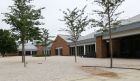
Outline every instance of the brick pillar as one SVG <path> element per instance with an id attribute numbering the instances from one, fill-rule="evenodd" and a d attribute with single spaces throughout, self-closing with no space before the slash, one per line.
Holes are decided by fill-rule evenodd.
<path id="1" fill-rule="evenodd" d="M 107 57 L 107 48 L 106 41 L 104 40 L 102 40 L 102 36 L 98 36 L 97 38 L 96 36 L 96 57 L 99 58 L 103 58 Z"/>
<path id="2" fill-rule="evenodd" d="M 51 48 L 51 56 L 53 56 L 57 53 L 55 53 L 55 49 L 53 48 Z"/>

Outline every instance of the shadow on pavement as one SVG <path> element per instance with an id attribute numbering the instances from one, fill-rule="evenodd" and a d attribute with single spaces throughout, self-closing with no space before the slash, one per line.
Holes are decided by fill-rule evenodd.
<path id="1" fill-rule="evenodd" d="M 113 67 L 111 68 L 123 69 L 129 69 L 136 70 L 140 70 L 140 68 L 133 68 L 121 67 Z M 105 68 L 109 68 L 111 67 L 101 66 L 81 66 L 84 67 L 96 67 Z"/>

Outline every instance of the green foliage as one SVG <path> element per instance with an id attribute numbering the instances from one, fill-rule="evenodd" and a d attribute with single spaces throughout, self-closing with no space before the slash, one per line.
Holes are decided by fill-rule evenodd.
<path id="1" fill-rule="evenodd" d="M 72 10 L 67 9 L 67 11 L 63 11 L 64 17 L 65 18 L 61 21 L 64 21 L 66 25 L 67 28 L 63 30 L 69 33 L 71 37 L 68 39 L 74 42 L 75 46 L 75 62 L 77 62 L 77 57 L 76 59 L 77 55 L 77 42 L 82 32 L 85 31 L 85 27 L 87 27 L 90 21 L 87 16 L 83 16 L 85 15 L 85 10 L 86 6 L 81 10 L 80 10 L 76 8 L 75 8 Z"/>
<path id="2" fill-rule="evenodd" d="M 11 25 L 12 30 L 13 34 L 16 38 L 20 38 L 22 41 L 25 40 L 30 40 L 36 38 L 37 38 L 37 37 L 39 33 L 39 28 L 36 26 L 41 25 L 43 24 L 37 20 L 44 18 L 41 15 L 41 10 L 45 8 L 36 9 L 38 10 L 34 9 L 33 10 L 34 6 L 29 4 L 32 3 L 30 2 L 34 0 L 12 0 L 14 1 L 14 5 L 13 6 L 9 6 L 9 7 L 11 11 L 8 13 L 4 13 L 4 14 L 6 18 L 6 19 L 3 20 L 6 22 L 6 23 Z"/>
<path id="3" fill-rule="evenodd" d="M 12 36 L 11 38 L 11 34 L 8 30 L 4 30 L 0 29 L 0 54 L 1 52 L 2 56 L 5 56 L 5 53 L 13 53 L 14 51 L 14 54 L 17 50 L 17 48 L 15 40 Z"/>
<path id="4" fill-rule="evenodd" d="M 95 2 L 103 9 L 101 10 L 97 10 L 93 11 L 96 12 L 100 18 L 100 20 L 96 20 L 94 23 L 96 24 L 92 26 L 95 26 L 102 27 L 100 31 L 103 33 L 107 31 L 109 34 L 109 39 L 110 53 L 110 66 L 112 69 L 113 65 L 113 54 L 112 39 L 112 33 L 111 29 L 118 26 L 120 23 L 118 20 L 118 16 L 123 12 L 116 13 L 117 8 L 121 5 L 124 0 L 95 0 Z"/>
<path id="5" fill-rule="evenodd" d="M 35 27 L 29 30 L 30 32 L 29 37 L 28 35 L 27 41 L 28 39 L 31 40 L 42 40 L 42 37 L 40 29 L 37 27 Z"/>
<path id="6" fill-rule="evenodd" d="M 9 6 L 10 10 L 10 12 L 6 13 L 4 13 L 4 14 L 6 18 L 2 20 L 4 21 L 8 24 L 11 25 L 12 32 L 14 37 L 21 40 L 22 46 L 22 62 L 24 62 L 24 67 L 26 66 L 25 59 L 25 51 L 24 44 L 26 40 L 29 41 L 27 40 L 32 40 L 39 37 L 36 36 L 40 35 L 39 32 L 39 30 L 38 25 L 42 25 L 44 23 L 39 22 L 39 19 L 43 19 L 43 17 L 41 15 L 41 10 L 45 8 L 35 9 L 34 10 L 34 6 L 30 4 L 32 0 L 12 0 L 14 1 L 14 5 L 13 6 Z"/>
<path id="7" fill-rule="evenodd" d="M 71 39 L 69 40 L 73 40 L 71 41 L 76 42 L 83 31 L 85 31 L 85 27 L 87 27 L 89 23 L 88 17 L 83 15 L 85 15 L 85 13 L 84 12 L 86 7 L 85 7 L 81 10 L 80 10 L 76 8 L 75 8 L 72 10 L 67 9 L 67 11 L 63 11 L 64 17 L 64 19 L 60 21 L 64 21 L 66 25 L 67 28 L 63 30 L 66 31 L 71 35 Z"/>
<path id="8" fill-rule="evenodd" d="M 121 5 L 124 0 L 94 0 L 94 2 L 98 4 L 100 6 L 101 10 L 94 10 L 94 13 L 97 14 L 98 18 L 97 16 L 98 19 L 94 19 L 96 20 L 94 21 L 92 26 L 95 27 L 101 27 L 100 31 L 108 31 L 109 27 L 109 22 L 111 27 L 111 28 L 116 27 L 119 25 L 120 25 L 120 20 L 118 20 L 120 14 L 124 12 L 116 12 L 116 11 L 120 5 Z M 108 16 L 109 14 L 110 21 L 108 21 Z"/>
<path id="9" fill-rule="evenodd" d="M 42 28 L 42 36 L 43 40 L 42 38 L 43 41 L 42 42 L 44 46 L 47 46 L 51 44 L 52 42 L 51 38 L 55 37 L 54 36 L 50 36 L 49 32 L 50 31 L 44 28 Z"/>
<path id="10" fill-rule="evenodd" d="M 36 39 L 36 41 L 37 39 L 36 44 L 44 45 L 42 46 L 47 46 L 51 44 L 53 40 L 50 39 L 54 37 L 55 36 L 50 36 L 49 34 L 49 30 L 48 30 L 44 28 L 42 28 L 40 34 L 40 38 Z"/>

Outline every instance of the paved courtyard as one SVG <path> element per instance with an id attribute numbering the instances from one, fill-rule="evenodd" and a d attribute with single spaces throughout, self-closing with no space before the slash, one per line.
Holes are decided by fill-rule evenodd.
<path id="1" fill-rule="evenodd" d="M 114 59 L 114 63 L 113 61 L 115 67 L 124 67 L 122 68 L 114 68 L 112 69 L 108 68 L 104 68 L 106 67 L 110 66 L 109 65 L 110 60 L 106 58 L 107 59 L 88 58 L 84 58 L 78 57 L 78 61 L 76 64 L 74 61 L 74 57 L 72 56 L 57 56 L 47 57 L 47 58 L 46 62 L 44 57 L 33 57 L 27 56 L 26 59 L 27 63 L 27 67 L 25 68 L 24 68 L 22 63 L 21 62 L 21 57 L 17 56 L 19 57 L 9 57 L 1 58 L 0 56 L 0 81 L 140 81 L 140 69 L 140 60 L 138 59 Z M 137 68 L 137 70 L 133 69 L 123 69 L 126 68 Z M 93 66 L 103 66 L 101 67 L 91 67 Z"/>

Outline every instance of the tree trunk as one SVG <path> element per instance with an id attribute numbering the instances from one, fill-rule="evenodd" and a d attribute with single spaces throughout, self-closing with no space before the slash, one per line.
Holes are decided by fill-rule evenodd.
<path id="1" fill-rule="evenodd" d="M 22 43 L 22 63 L 24 63 L 24 50 L 23 52 L 24 48 L 24 43 Z"/>
<path id="2" fill-rule="evenodd" d="M 24 67 L 26 67 L 25 54 L 25 44 L 24 46 L 25 42 L 23 39 L 22 44 L 22 63 L 24 63 Z"/>
<path id="3" fill-rule="evenodd" d="M 108 9 L 107 7 L 108 13 L 108 19 L 109 27 L 109 31 L 110 43 L 109 41 L 110 49 L 110 68 L 114 67 L 113 66 L 113 53 L 112 40 L 112 35 L 111 26 L 110 21 L 111 23 L 110 18 L 110 10 L 109 6 L 110 8 L 109 1 L 110 0 L 108 0 L 108 4 L 107 2 L 108 6 Z"/>
<path id="4" fill-rule="evenodd" d="M 5 52 L 3 52 L 1 53 L 2 57 L 5 57 Z"/>
<path id="5" fill-rule="evenodd" d="M 77 42 L 75 42 L 75 63 L 77 63 Z"/>
<path id="6" fill-rule="evenodd" d="M 47 55 L 46 51 L 47 47 L 47 42 L 46 44 L 47 40 L 45 37 L 45 62 L 46 60 Z"/>

